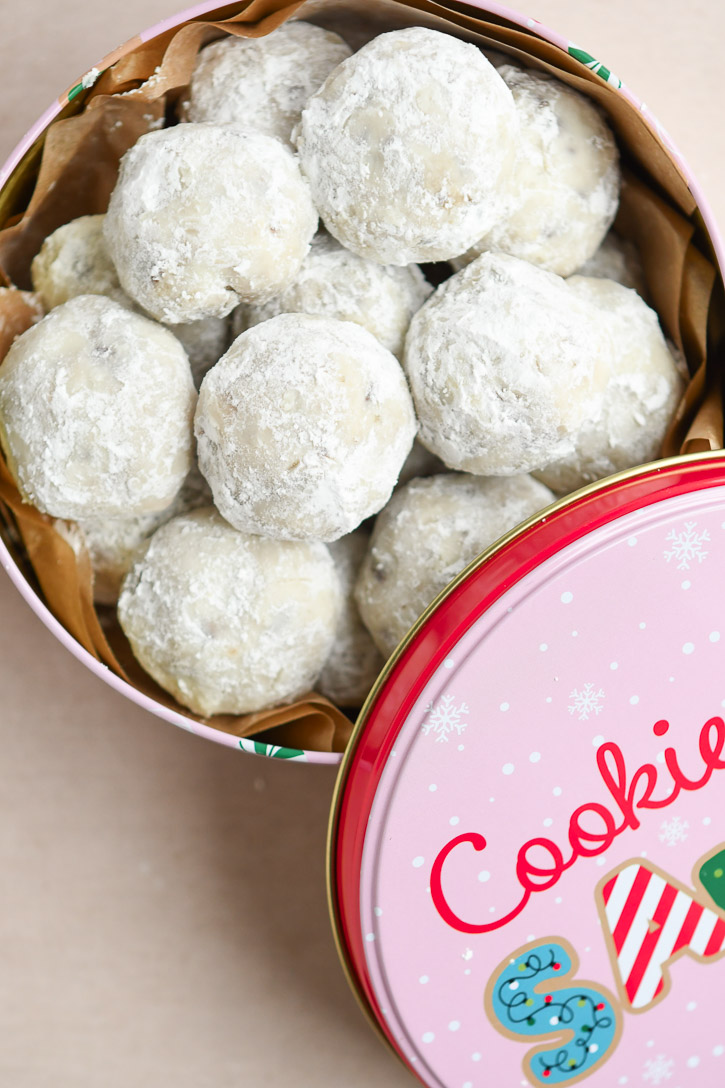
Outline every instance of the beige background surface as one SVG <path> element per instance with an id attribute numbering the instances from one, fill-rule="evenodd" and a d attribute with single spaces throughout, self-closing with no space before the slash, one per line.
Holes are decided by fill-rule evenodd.
<path id="1" fill-rule="evenodd" d="M 334 775 L 326 768 L 267 763 L 196 739 L 137 710 L 94 678 L 58 645 L 0 572 L 0 664 L 2 688 L 0 731 L 0 1085 L 16 1088 L 226 1088 L 230 1086 L 401 1086 L 415 1083 L 375 1040 L 348 993 L 329 934 L 324 889 L 324 840 Z M 533 0 L 528 13 L 555 27 L 607 63 L 654 109 L 695 169 L 721 222 L 725 219 L 721 43 L 725 35 L 725 6 L 705 0 Z M 177 9 L 176 0 L 0 0 L 0 160 L 55 95 L 121 41 Z"/>

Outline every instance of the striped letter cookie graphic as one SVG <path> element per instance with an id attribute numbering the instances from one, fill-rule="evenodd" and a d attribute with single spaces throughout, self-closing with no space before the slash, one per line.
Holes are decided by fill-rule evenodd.
<path id="1" fill-rule="evenodd" d="M 714 908 L 700 878 L 710 861 L 724 849 L 721 845 L 695 865 L 694 891 L 642 858 L 633 859 L 606 877 L 597 889 L 597 902 L 620 996 L 626 1009 L 633 1012 L 645 1012 L 665 997 L 669 989 L 669 966 L 681 955 L 689 955 L 704 962 L 714 960 L 725 954 L 725 915 Z"/>

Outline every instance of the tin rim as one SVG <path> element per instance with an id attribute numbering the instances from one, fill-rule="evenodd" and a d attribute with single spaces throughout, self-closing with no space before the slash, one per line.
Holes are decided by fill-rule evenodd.
<path id="1" fill-rule="evenodd" d="M 143 709 L 189 732 L 230 748 L 268 757 L 338 766 L 343 760 L 343 754 L 293 749 L 236 737 L 164 706 L 140 692 L 112 672 L 83 648 L 55 618 L 29 583 L 0 536 L 0 563 L 27 604 L 61 644 L 94 674 Z M 655 116 L 620 80 L 585 51 L 546 25 L 494 0 L 469 0 L 470 7 L 506 20 L 550 42 L 613 85 L 644 118 L 683 176 L 695 200 L 720 270 L 725 269 L 725 245 L 719 233 L 709 205 L 685 160 Z M 62 114 L 82 102 L 82 93 L 111 65 L 141 44 L 197 18 L 223 11 L 227 16 L 234 4 L 221 4 L 216 0 L 204 0 L 142 31 L 102 59 L 47 108 L 16 146 L 0 168 L 0 208 L 4 190 L 35 156 L 48 126 Z M 373 694 L 379 690 L 400 652 L 399 648 L 378 679 L 360 714 L 358 722 L 364 720 Z M 403 649 L 420 627 L 422 617 L 402 644 Z M 606 477 L 609 483 L 619 477 Z M 523 530 L 525 523 L 514 531 Z"/>
<path id="2" fill-rule="evenodd" d="M 436 669 L 464 634 L 507 590 L 545 560 L 596 529 L 630 513 L 684 493 L 725 484 L 725 450 L 678 456 L 630 469 L 584 487 L 532 516 L 481 553 L 438 595 L 413 626 L 384 667 L 360 712 L 338 773 L 331 806 L 327 844 L 327 885 L 328 905 L 335 944 L 347 981 L 363 1013 L 390 1049 L 408 1066 L 381 1013 L 367 970 L 359 912 L 361 860 L 372 803 L 389 754 L 413 704 Z"/>

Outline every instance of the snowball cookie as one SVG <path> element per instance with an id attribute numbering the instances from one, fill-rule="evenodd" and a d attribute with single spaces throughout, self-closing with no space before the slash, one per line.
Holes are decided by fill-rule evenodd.
<path id="1" fill-rule="evenodd" d="M 106 242 L 124 290 L 156 319 L 169 323 L 184 323 L 211 316 L 224 317 L 241 301 L 260 301 L 277 294 L 296 278 L 317 226 L 317 215 L 293 154 L 276 139 L 233 126 L 208 124 L 186 124 L 145 134 L 125 153 L 104 224 Z"/>
<path id="2" fill-rule="evenodd" d="M 527 476 L 499 478 L 447 473 L 423 479 L 414 479 L 398 491 L 377 518 L 370 545 L 359 575 L 355 595 L 363 620 L 383 654 L 388 657 L 423 611 L 458 573 L 481 552 L 514 527 L 553 501 L 554 497 L 547 487 Z"/>
<path id="3" fill-rule="evenodd" d="M 210 44 L 199 53 L 191 79 L 189 96 L 183 110 L 184 119 L 194 122 L 236 123 L 289 143 L 292 130 L 310 96 L 317 91 L 332 70 L 352 53 L 349 47 L 337 34 L 302 21 L 289 21 L 265 37 L 254 39 L 228 37 Z"/>
<path id="4" fill-rule="evenodd" d="M 302 168 L 310 182 L 314 201 L 327 228 L 346 248 L 385 265 L 444 260 L 463 252 L 495 224 L 498 206 L 496 191 L 513 158 L 518 124 L 513 98 L 500 76 L 476 47 L 437 31 L 414 27 L 380 35 L 341 64 L 307 103 L 296 136 Z"/>
<path id="5" fill-rule="evenodd" d="M 401 367 L 370 333 L 353 323 L 304 314 L 282 314 L 241 334 L 203 381 L 195 421 L 200 469 L 212 489 L 215 505 L 232 526 L 248 531 L 287 540 L 313 539 L 332 541 L 356 528 L 366 517 L 377 512 L 387 502 L 414 439 L 416 424 L 412 402 Z"/>
<path id="6" fill-rule="evenodd" d="M 370 534 L 362 528 L 330 544 L 330 551 L 340 580 L 342 592 L 342 606 L 337 625 L 332 650 L 323 668 L 316 686 L 318 690 L 339 706 L 362 706 L 384 664 L 384 660 L 362 622 L 353 594 L 354 586 L 369 543 Z"/>
<path id="7" fill-rule="evenodd" d="M 635 293 L 609 281 L 573 277 L 567 281 L 506 254 L 487 253 L 444 283 L 414 316 L 406 341 L 405 364 L 420 423 L 420 440 L 450 467 L 484 475 L 512 475 L 559 465 L 543 478 L 552 487 L 555 473 L 567 489 L 642 461 L 645 451 L 655 452 L 682 390 L 682 381 L 658 325 L 657 317 Z"/>
<path id="8" fill-rule="evenodd" d="M 312 688 L 332 646 L 341 603 L 339 582 L 329 550 L 319 542 L 281 542 L 239 532 L 229 526 L 213 508 L 205 508 L 169 521 L 154 534 L 144 555 L 125 578 L 118 606 L 119 621 L 139 662 L 161 686 L 198 715 L 249 713 L 294 700 Z"/>
<path id="9" fill-rule="evenodd" d="M 49 310 L 81 294 L 103 295 L 129 308 L 133 308 L 133 303 L 122 289 L 103 236 L 104 215 L 87 215 L 64 224 L 47 237 L 31 265 L 31 277 L 34 289 L 40 297 L 45 308 Z"/>
<path id="10" fill-rule="evenodd" d="M 643 268 L 639 253 L 634 243 L 621 237 L 612 230 L 606 237 L 599 248 L 578 270 L 578 274 L 583 276 L 609 279 L 635 290 L 646 299 L 647 291 Z"/>
<path id="11" fill-rule="evenodd" d="M 68 522 L 57 521 L 56 528 L 78 551 L 78 545 L 85 545 L 89 555 L 93 572 L 93 599 L 99 604 L 116 604 L 123 579 L 141 553 L 146 541 L 162 525 L 174 517 L 212 503 L 211 492 L 195 464 L 173 502 L 161 512 L 129 518 L 85 518 L 72 525 L 71 534 L 67 530 Z"/>
<path id="12" fill-rule="evenodd" d="M 104 237 L 104 215 L 91 215 L 78 218 L 60 227 L 47 238 L 31 264 L 31 275 L 34 287 L 46 309 L 51 309 L 80 294 L 103 295 L 130 309 L 137 309 L 136 305 L 122 288 Z M 181 342 L 188 356 L 197 388 L 204 374 L 222 355 L 229 343 L 229 321 L 225 318 L 210 317 L 201 320 L 172 326 L 171 330 Z"/>
<path id="13" fill-rule="evenodd" d="M 78 555 L 85 546 L 90 559 L 93 575 L 93 599 L 99 605 L 113 605 L 117 601 L 123 579 L 131 568 L 149 537 L 173 515 L 168 508 L 160 512 L 128 518 L 86 518 L 74 524 L 58 520 L 54 527 L 71 545 Z"/>
<path id="14" fill-rule="evenodd" d="M 501 196 L 505 206 L 502 215 L 458 263 L 459 267 L 488 249 L 506 252 L 563 276 L 572 274 L 596 251 L 614 219 L 618 205 L 620 182 L 619 157 L 614 137 L 601 111 L 588 98 L 548 75 L 507 65 L 497 69 L 513 95 L 520 124 L 519 146 L 514 168 L 503 182 Z"/>
<path id="15" fill-rule="evenodd" d="M 59 306 L 15 341 L 0 368 L 0 438 L 12 474 L 23 497 L 42 511 L 59 518 L 128 517 L 156 512 L 171 504 L 192 464 L 192 424 L 196 397 L 188 361 L 181 345 L 168 330 L 102 296 L 81 295 Z"/>
<path id="16" fill-rule="evenodd" d="M 279 314 L 290 312 L 316 314 L 353 322 L 367 329 L 390 351 L 398 357 L 402 354 L 405 334 L 413 315 L 431 293 L 432 288 L 417 265 L 401 267 L 391 265 L 385 266 L 358 256 L 343 247 L 327 234 L 321 233 L 316 236 L 298 277 L 290 287 L 268 302 L 257 306 L 241 307 L 234 314 L 239 326 L 250 327 Z"/>
<path id="17" fill-rule="evenodd" d="M 571 296 L 599 311 L 596 354 L 587 392 L 581 391 L 581 405 L 586 407 L 575 437 L 575 450 L 554 460 L 536 474 L 550 487 L 566 493 L 583 484 L 657 458 L 666 432 L 686 385 L 677 359 L 665 340 L 656 314 L 635 291 L 607 279 L 576 276 L 566 280 Z"/>

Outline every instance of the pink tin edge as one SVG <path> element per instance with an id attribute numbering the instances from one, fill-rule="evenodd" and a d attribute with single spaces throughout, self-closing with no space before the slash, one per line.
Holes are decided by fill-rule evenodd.
<path id="1" fill-rule="evenodd" d="M 253 738 L 240 738 L 193 720 L 154 701 L 114 674 L 80 645 L 55 618 L 29 585 L 0 537 L 0 563 L 17 589 L 41 621 L 72 654 L 98 677 L 142 708 L 184 730 L 228 747 L 262 755 L 320 764 L 339 765 L 343 754 L 290 749 L 255 742 Z M 686 161 L 668 134 L 645 104 L 624 83 L 607 71 L 608 79 L 646 119 L 660 142 L 680 166 L 707 228 L 721 270 L 725 275 L 725 247 L 710 206 Z M 539 35 L 569 54 L 575 44 L 541 22 L 492 0 L 469 0 L 471 6 L 506 19 Z M 14 170 L 37 139 L 61 111 L 68 99 L 59 98 L 48 107 L 12 151 L 0 169 L 0 189 L 4 186 Z M 157 23 L 107 56 L 115 60 L 139 41 L 145 42 L 185 22 L 209 13 L 220 6 L 218 0 L 205 0 Z M 77 82 L 89 87 L 106 66 L 104 57 L 97 67 L 92 68 Z M 593 58 L 590 66 L 597 72 L 601 66 Z"/>

